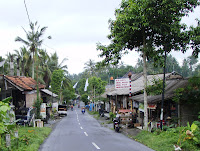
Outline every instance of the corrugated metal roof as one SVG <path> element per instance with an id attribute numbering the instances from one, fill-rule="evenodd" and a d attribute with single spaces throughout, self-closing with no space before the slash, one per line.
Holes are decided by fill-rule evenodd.
<path id="1" fill-rule="evenodd" d="M 188 82 L 188 80 L 184 79 L 176 79 L 172 80 L 167 80 L 166 83 L 165 94 L 165 98 L 164 98 L 165 100 L 169 99 L 173 97 L 176 89 L 178 88 L 182 88 L 186 86 Z M 158 95 L 152 96 L 148 96 L 147 99 L 148 103 L 152 103 L 157 102 L 162 100 L 162 94 Z M 132 99 L 139 102 L 144 102 L 144 95 L 142 94 L 134 96 L 133 95 Z"/>
<path id="2" fill-rule="evenodd" d="M 21 89 L 26 90 L 31 90 L 29 91 L 33 90 L 36 90 L 37 88 L 37 82 L 33 79 L 31 77 L 19 76 L 7 76 L 5 75 L 4 77 L 7 81 L 21 90 Z M 45 85 L 39 84 L 39 89 L 41 89 L 45 88 Z"/>
<path id="3" fill-rule="evenodd" d="M 134 94 L 135 94 L 143 90 L 144 88 L 144 77 L 142 73 L 138 73 L 140 74 L 136 74 L 132 75 L 131 89 L 131 93 Z M 102 96 L 102 97 L 106 97 L 108 94 L 108 96 L 121 95 L 128 95 L 130 90 L 128 89 L 130 88 L 126 89 L 115 89 L 114 85 L 113 87 L 106 89 L 106 91 Z M 153 79 L 157 80 L 160 79 L 162 80 L 163 78 L 163 74 L 158 74 L 156 75 L 147 75 L 147 85 L 152 85 L 153 83 Z M 174 72 L 170 73 L 166 73 L 166 79 L 181 79 L 184 78 L 180 75 Z"/>
<path id="4" fill-rule="evenodd" d="M 47 89 L 41 89 L 41 91 L 49 95 L 54 97 L 58 97 L 58 95 L 54 93 Z"/>

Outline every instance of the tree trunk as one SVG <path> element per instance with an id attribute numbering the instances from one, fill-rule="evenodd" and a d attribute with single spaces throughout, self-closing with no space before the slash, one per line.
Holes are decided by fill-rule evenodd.
<path id="1" fill-rule="evenodd" d="M 13 56 L 11 56 L 10 67 L 10 75 L 13 76 L 14 76 L 14 69 Z"/>
<path id="2" fill-rule="evenodd" d="M 32 79 L 34 79 L 34 61 L 35 63 L 34 58 L 34 53 L 33 51 L 33 56 L 32 57 L 33 61 L 32 68 Z"/>
<path id="3" fill-rule="evenodd" d="M 147 104 L 147 94 L 146 90 L 147 84 L 147 67 L 146 58 L 146 54 L 147 53 L 143 52 L 143 60 L 144 64 L 143 68 L 143 72 L 144 80 L 143 78 L 144 86 L 144 126 L 145 130 L 147 130 L 148 120 Z"/>
<path id="4" fill-rule="evenodd" d="M 21 61 L 22 66 L 21 70 L 22 68 L 22 76 L 26 75 L 25 74 L 24 64 L 24 60 Z"/>
<path id="5" fill-rule="evenodd" d="M 148 119 L 147 104 L 147 94 L 146 90 L 147 84 L 147 68 L 146 57 L 147 59 L 146 54 L 146 52 L 145 52 L 147 48 L 146 47 L 146 42 L 145 35 L 143 35 L 143 73 L 144 79 L 143 77 L 144 87 L 144 129 L 147 130 L 148 126 Z"/>
<path id="6" fill-rule="evenodd" d="M 19 58 L 17 58 L 17 76 L 20 76 L 20 71 L 19 62 Z"/>

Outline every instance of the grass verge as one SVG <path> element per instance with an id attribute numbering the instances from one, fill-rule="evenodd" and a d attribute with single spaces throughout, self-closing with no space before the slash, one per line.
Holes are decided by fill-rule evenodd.
<path id="1" fill-rule="evenodd" d="M 12 136 L 11 137 L 11 145 L 8 149 L 6 146 L 5 139 L 2 139 L 2 144 L 0 148 L 0 150 L 7 151 L 11 151 L 9 150 L 16 151 L 37 151 L 45 139 L 50 133 L 51 132 L 51 128 L 47 127 L 37 128 L 39 127 L 20 127 L 18 131 L 19 136 L 20 137 L 16 138 Z"/>
<path id="2" fill-rule="evenodd" d="M 179 128 L 173 129 L 165 131 L 159 131 L 161 130 L 156 131 L 153 133 L 151 133 L 147 131 L 142 131 L 136 136 L 130 136 L 130 137 L 143 144 L 157 151 L 170 151 L 174 150 L 174 145 L 181 140 L 180 139 L 180 132 L 183 128 L 181 127 Z M 184 139 L 181 142 L 181 144 L 177 144 L 182 148 L 183 151 L 200 151 L 200 149 L 199 147 L 195 145 L 190 142 L 186 141 L 185 142 Z"/>

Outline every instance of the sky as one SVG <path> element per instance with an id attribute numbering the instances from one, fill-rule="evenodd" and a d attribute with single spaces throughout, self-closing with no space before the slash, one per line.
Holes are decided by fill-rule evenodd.
<path id="1" fill-rule="evenodd" d="M 85 64 L 90 59 L 96 62 L 102 60 L 97 56 L 100 52 L 96 50 L 97 43 L 99 42 L 106 45 L 110 43 L 106 36 L 110 33 L 108 19 L 115 19 L 114 13 L 116 8 L 119 8 L 121 0 L 78 0 L 74 1 L 70 0 L 25 0 L 28 11 L 29 17 L 32 22 L 38 22 L 39 27 L 48 27 L 43 37 L 44 41 L 41 48 L 45 49 L 50 54 L 57 52 L 60 63 L 64 58 L 68 58 L 66 62 L 64 62 L 68 67 L 68 72 L 71 74 L 77 74 L 84 71 Z M 27 31 L 29 31 L 29 22 L 24 3 L 24 0 L 0 0 L 0 49 L 0 55 L 4 57 L 9 53 L 14 53 L 14 50 L 17 50 L 24 45 L 19 42 L 15 42 L 15 38 L 18 36 L 26 40 L 26 35 L 23 28 Z M 126 55 L 122 58 L 122 62 L 127 65 L 135 65 L 139 56 L 137 52 L 133 51 Z M 189 25 L 196 25 L 195 18 L 200 17 L 200 8 L 196 8 L 194 13 L 192 13 L 181 21 Z M 176 58 L 179 63 L 181 63 L 183 59 L 192 54 L 190 50 L 186 53 L 184 54 L 172 52 L 172 55 Z M 47 39 L 48 35 L 52 37 L 52 39 Z"/>

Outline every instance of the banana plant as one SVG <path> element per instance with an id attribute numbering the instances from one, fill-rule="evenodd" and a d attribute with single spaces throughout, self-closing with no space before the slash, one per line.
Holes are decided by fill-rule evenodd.
<path id="1" fill-rule="evenodd" d="M 9 114 L 8 110 L 9 112 L 11 108 L 11 106 L 10 108 L 9 102 L 12 98 L 13 97 L 9 97 L 1 101 L 0 102 L 0 144 L 1 142 L 1 135 L 7 133 L 9 133 L 15 128 L 16 124 L 17 121 L 12 121 L 11 123 L 10 118 L 10 117 L 14 115 Z"/>
<path id="2" fill-rule="evenodd" d="M 186 135 L 188 135 L 183 139 L 185 140 L 189 139 L 190 140 L 194 140 L 197 144 L 199 141 L 199 140 L 195 135 L 195 131 L 196 131 L 200 128 L 194 123 L 190 126 L 189 122 L 187 125 L 188 125 L 188 128 L 191 129 L 186 131 Z"/>

